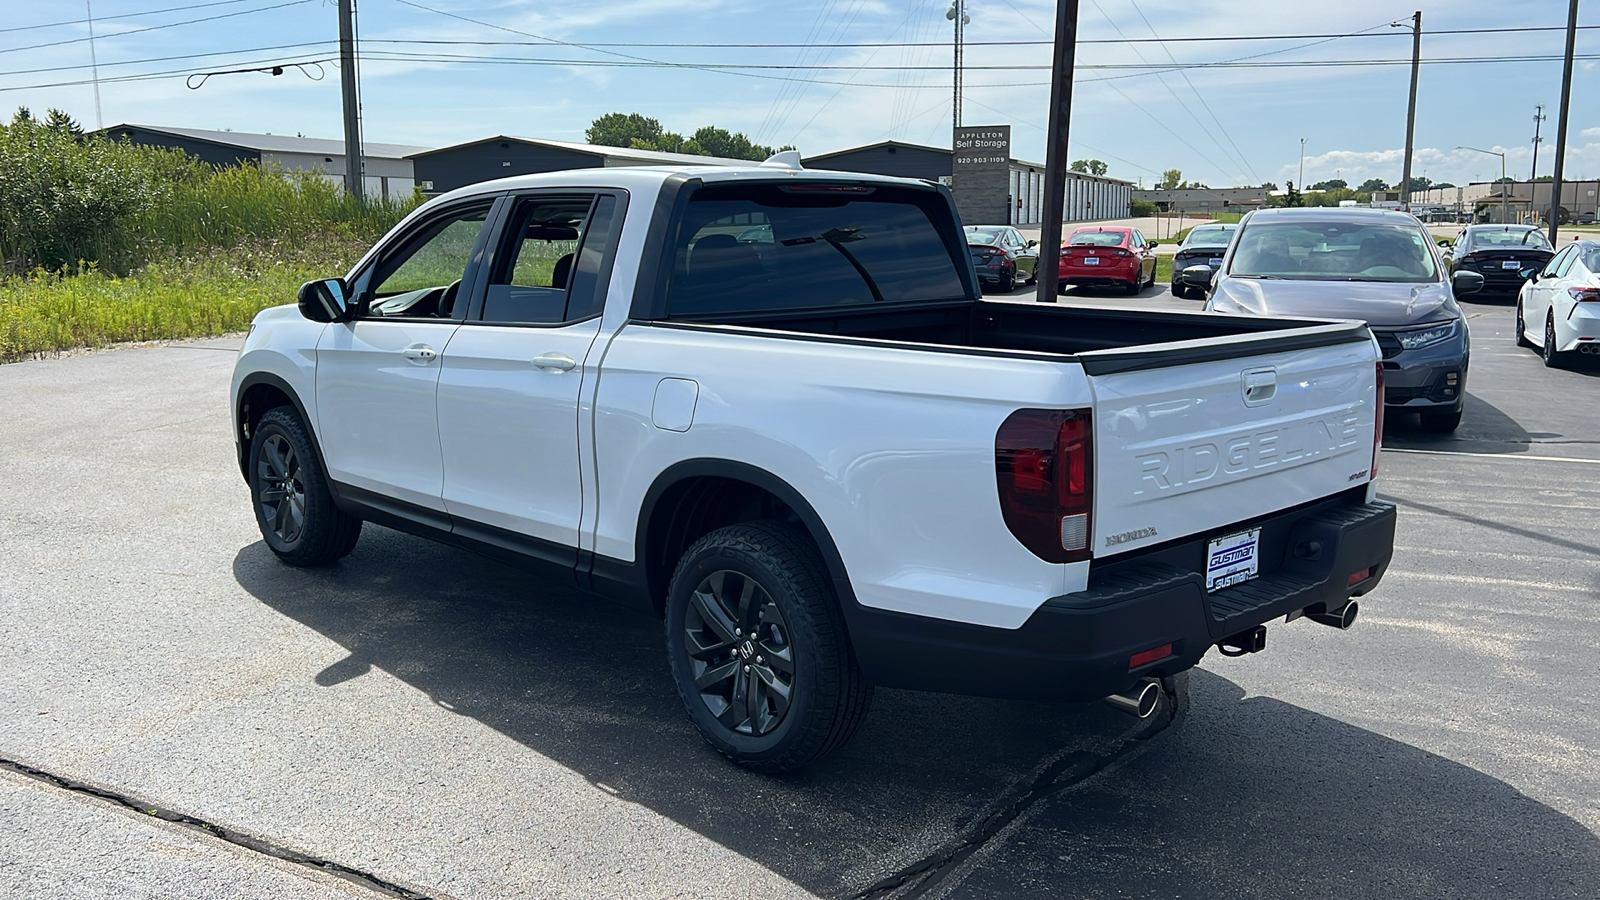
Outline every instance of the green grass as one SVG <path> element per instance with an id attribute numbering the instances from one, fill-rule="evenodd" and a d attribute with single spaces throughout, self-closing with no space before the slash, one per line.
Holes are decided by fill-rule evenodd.
<path id="1" fill-rule="evenodd" d="M 121 277 L 90 267 L 76 274 L 35 272 L 0 282 L 0 362 L 10 362 L 75 348 L 100 347 L 122 342 L 203 337 L 244 330 L 259 309 L 294 302 L 300 284 L 308 280 L 343 274 L 365 248 L 364 241 L 324 239 L 307 248 L 267 242 L 230 249 L 197 250 L 153 263 Z"/>

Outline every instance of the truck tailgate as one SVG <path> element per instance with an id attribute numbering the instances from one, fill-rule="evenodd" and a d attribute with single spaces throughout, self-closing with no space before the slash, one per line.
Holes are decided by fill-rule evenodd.
<path id="1" fill-rule="evenodd" d="M 1376 389 L 1378 353 L 1365 328 L 1318 325 L 1240 342 L 1231 356 L 1213 344 L 1186 352 L 1181 344 L 1156 345 L 1140 350 L 1082 354 L 1094 396 L 1094 504 L 1091 545 L 1098 557 L 1198 534 L 1225 537 L 1232 525 L 1342 491 L 1370 480 L 1378 399 Z"/>

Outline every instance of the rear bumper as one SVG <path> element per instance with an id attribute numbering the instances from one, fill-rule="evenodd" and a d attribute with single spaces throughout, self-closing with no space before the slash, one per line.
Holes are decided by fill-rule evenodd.
<path id="1" fill-rule="evenodd" d="M 1127 559 L 1113 558 L 1093 567 L 1088 590 L 1049 599 L 1017 630 L 1000 629 L 856 607 L 849 616 L 852 641 L 866 678 L 882 686 L 1018 699 L 1088 701 L 1128 688 L 1142 678 L 1173 675 L 1193 667 L 1214 643 L 1279 617 L 1336 609 L 1376 586 L 1391 560 L 1396 509 L 1390 504 L 1359 502 L 1365 486 L 1334 499 L 1219 530 L 1220 534 L 1261 526 L 1261 573 L 1259 578 L 1208 595 L 1203 573 L 1208 534 L 1163 545 Z M 1131 655 L 1171 643 L 1171 655 L 1135 668 L 1129 666 Z M 1351 575 L 1365 570 L 1368 575 L 1352 585 Z"/>

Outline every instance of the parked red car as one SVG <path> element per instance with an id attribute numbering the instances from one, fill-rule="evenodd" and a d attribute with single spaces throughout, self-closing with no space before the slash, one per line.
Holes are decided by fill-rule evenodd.
<path id="1" fill-rule="evenodd" d="M 1138 229 L 1125 226 L 1081 226 L 1072 232 L 1062 247 L 1059 263 L 1058 292 L 1064 293 L 1067 286 L 1120 286 L 1135 294 L 1154 283 L 1156 269 L 1155 242 L 1147 242 Z"/>

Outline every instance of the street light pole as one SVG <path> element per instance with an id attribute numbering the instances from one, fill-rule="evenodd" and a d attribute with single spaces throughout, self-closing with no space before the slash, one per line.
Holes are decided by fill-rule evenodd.
<path id="1" fill-rule="evenodd" d="M 1304 153 L 1306 138 L 1302 137 L 1300 140 L 1300 154 L 1298 179 L 1297 183 L 1302 194 L 1304 193 L 1305 189 L 1303 173 Z"/>
<path id="2" fill-rule="evenodd" d="M 1502 223 L 1509 223 L 1507 190 L 1506 153 L 1493 151 L 1457 145 L 1456 149 L 1464 149 L 1500 157 L 1502 168 L 1502 177 L 1499 183 L 1500 196 L 1502 212 Z"/>

